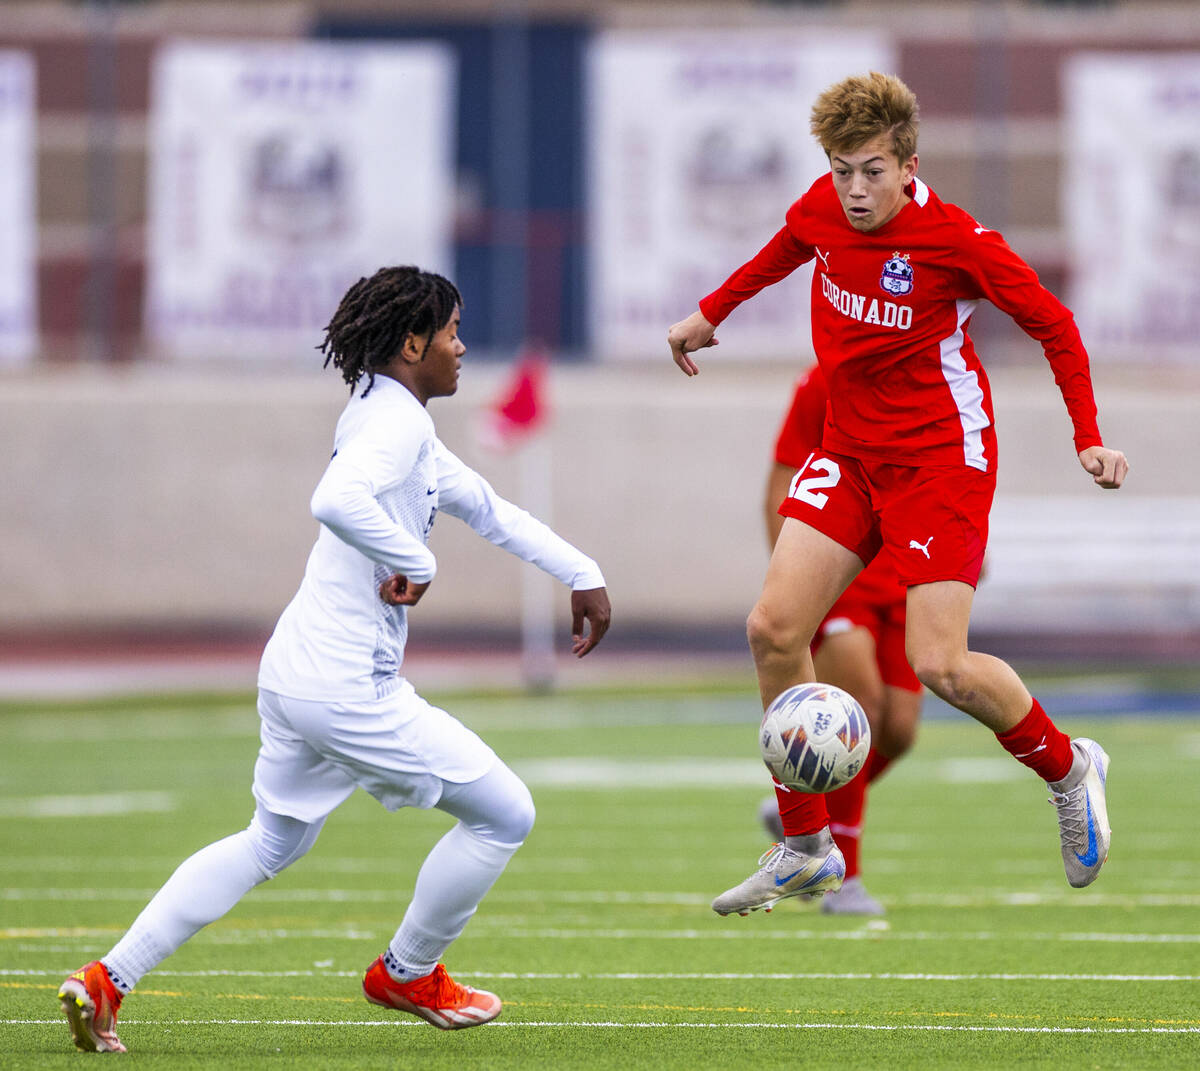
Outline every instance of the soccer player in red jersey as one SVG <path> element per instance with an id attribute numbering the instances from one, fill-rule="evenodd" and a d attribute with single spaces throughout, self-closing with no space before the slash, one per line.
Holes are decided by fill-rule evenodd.
<path id="1" fill-rule="evenodd" d="M 830 607 L 863 566 L 881 554 L 891 560 L 907 589 L 907 657 L 924 686 L 992 729 L 1003 747 L 1047 782 L 1058 813 L 1061 853 L 1068 880 L 1076 888 L 1092 883 L 1107 857 L 1110 839 L 1105 797 L 1108 757 L 1096 741 L 1064 735 L 1005 661 L 968 649 L 968 618 L 985 550 L 996 472 L 996 439 L 989 383 L 966 329 L 977 303 L 991 301 L 1041 344 L 1072 421 L 1078 462 L 1100 488 L 1120 488 L 1129 468 L 1122 452 L 1105 446 L 1098 429 L 1088 358 L 1072 316 L 998 234 L 936 195 L 917 175 L 917 101 L 900 79 L 874 72 L 837 82 L 817 97 L 810 128 L 832 165 L 790 209 L 778 234 L 667 334 L 675 363 L 690 377 L 699 371 L 692 354 L 717 343 L 716 328 L 739 304 L 813 260 L 812 342 L 830 393 L 821 445 L 795 475 L 781 509 L 785 519 L 747 629 L 764 707 L 790 685 L 815 680 L 809 644 Z M 714 911 L 746 913 L 785 897 L 840 888 L 845 865 L 830 835 L 824 798 L 812 794 L 788 816 L 785 843 L 746 880 L 713 901 Z"/>
<path id="2" fill-rule="evenodd" d="M 872 727 L 872 748 L 861 774 L 826 796 L 831 835 L 846 861 L 843 887 L 821 899 L 824 914 L 883 915 L 883 906 L 867 892 L 860 874 L 860 849 L 868 786 L 913 744 L 922 705 L 922 686 L 906 659 L 904 643 L 906 591 L 889 559 L 880 554 L 854 579 L 821 622 L 812 646 L 815 672 L 819 679 L 849 691 L 862 704 Z M 764 502 L 768 543 L 773 548 L 784 522 L 778 509 L 797 470 L 820 443 L 828 395 L 820 366 L 813 366 L 797 382 L 789 409 L 780 427 L 768 476 Z M 774 796 L 763 801 L 760 818 L 775 841 L 784 841 L 782 815 L 804 805 L 802 795 L 777 784 Z"/>

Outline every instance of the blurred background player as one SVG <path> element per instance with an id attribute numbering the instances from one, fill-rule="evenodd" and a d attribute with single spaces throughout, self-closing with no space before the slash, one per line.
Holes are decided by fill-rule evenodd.
<path id="1" fill-rule="evenodd" d="M 906 590 L 888 559 L 880 554 L 856 577 L 819 626 L 812 648 L 816 678 L 849 691 L 862 705 L 872 727 L 872 748 L 863 770 L 849 783 L 825 796 L 830 831 L 846 862 L 843 887 L 822 897 L 821 911 L 834 914 L 883 915 L 883 906 L 867 892 L 862 880 L 860 851 L 868 787 L 893 761 L 913 746 L 922 704 L 922 687 L 905 656 L 904 643 Z M 773 548 L 783 523 L 779 508 L 793 479 L 820 446 L 828 395 L 821 369 L 815 365 L 798 380 L 789 409 L 781 425 L 767 481 L 764 503 L 768 545 Z M 776 796 L 764 800 L 759 814 L 771 838 L 782 843 L 788 834 L 789 814 L 799 794 L 776 784 Z"/>
<path id="2" fill-rule="evenodd" d="M 582 658 L 602 639 L 611 618 L 604 580 L 596 563 L 527 513 L 497 495 L 486 481 L 447 450 L 437 437 L 425 403 L 456 393 L 463 344 L 458 337 L 461 296 L 449 280 L 411 266 L 382 269 L 349 288 L 327 329 L 322 349 L 353 392 L 337 426 L 332 457 L 310 503 L 321 528 L 298 592 L 278 621 L 260 662 L 258 703 L 262 742 L 254 772 L 255 815 L 247 829 L 205 847 L 183 862 L 109 953 L 67 977 L 58 994 L 76 1046 L 85 1051 L 126 1051 L 115 1033 L 117 1009 L 138 981 L 200 929 L 224 915 L 252 888 L 275 876 L 310 850 L 329 814 L 361 786 L 392 812 L 404 806 L 437 807 L 458 821 L 430 851 L 417 876 L 412 901 L 393 939 L 364 975 L 363 993 L 373 1004 L 412 1013 L 445 1030 L 488 1023 L 502 1008 L 496 995 L 457 984 L 439 962 L 531 829 L 535 811 L 528 789 L 479 737 L 450 715 L 424 701 L 400 674 L 408 630 L 407 609 L 418 604 L 434 578 L 436 562 L 426 543 L 438 510 L 457 516 L 488 540 L 549 573 L 571 588 L 573 653 Z M 390 871 L 392 861 L 381 854 L 378 867 Z"/>
<path id="3" fill-rule="evenodd" d="M 700 371 L 690 353 L 717 344 L 715 328 L 742 302 L 815 259 L 810 313 L 813 346 L 830 394 L 821 446 L 796 476 L 780 509 L 786 517 L 747 628 L 764 710 L 787 686 L 815 680 L 809 644 L 837 597 L 878 553 L 889 557 L 907 588 L 906 653 L 920 681 L 937 695 L 991 729 L 1004 749 L 1046 781 L 1058 814 L 1060 852 L 1069 884 L 1078 888 L 1094 881 L 1107 858 L 1111 836 L 1104 794 L 1109 757 L 1095 740 L 1071 739 L 1055 725 L 1009 664 L 968 648 L 971 607 L 986 548 L 989 515 L 995 491 L 997 448 L 990 386 L 966 328 L 979 300 L 989 300 L 1041 344 L 1071 418 L 1078 462 L 1100 488 L 1120 488 L 1129 469 L 1123 453 L 1102 445 L 1087 356 L 1073 317 L 999 235 L 935 194 L 917 175 L 917 98 L 899 78 L 876 73 L 844 79 L 818 95 L 809 123 L 831 166 L 787 212 L 784 225 L 764 247 L 667 333 L 675 364 L 689 377 Z M 844 875 L 844 861 L 830 834 L 824 799 L 806 794 L 788 814 L 796 833 L 762 859 L 756 872 L 712 901 L 717 914 L 747 913 L 786 897 L 837 890 Z"/>

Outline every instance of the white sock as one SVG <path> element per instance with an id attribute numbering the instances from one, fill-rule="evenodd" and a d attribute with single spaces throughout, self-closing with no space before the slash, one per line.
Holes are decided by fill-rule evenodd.
<path id="1" fill-rule="evenodd" d="M 146 906 L 127 932 L 101 961 L 120 979 L 125 992 L 133 988 L 143 975 L 169 956 L 202 927 L 226 914 L 248 891 L 268 878 L 253 852 L 251 831 L 245 830 L 207 846 L 185 860 Z"/>
<path id="2" fill-rule="evenodd" d="M 520 845 L 484 841 L 457 823 L 433 848 L 420 869 L 412 900 L 401 924 L 389 945 L 391 955 L 402 970 L 396 980 L 408 981 L 431 972 L 449 945 L 461 934 L 483 898 L 503 871 L 507 863 Z"/>
<path id="3" fill-rule="evenodd" d="M 527 788 L 503 762 L 497 762 L 487 774 L 472 783 L 445 783 L 438 808 L 460 820 L 430 851 L 418 874 L 413 898 L 383 960 L 390 974 L 400 982 L 430 974 L 450 944 L 460 935 L 481 901 L 531 830 L 536 812 Z"/>

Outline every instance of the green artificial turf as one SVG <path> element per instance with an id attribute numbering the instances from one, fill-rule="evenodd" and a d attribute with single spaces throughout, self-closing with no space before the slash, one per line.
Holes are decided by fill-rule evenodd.
<path id="1" fill-rule="evenodd" d="M 839 1068 L 1182 1068 L 1200 1065 L 1200 719 L 1126 716 L 1062 722 L 1069 732 L 1097 737 L 1111 754 L 1109 805 L 1115 832 L 1111 860 L 1095 886 L 1071 891 L 1061 873 L 1054 813 L 1039 782 L 1005 756 L 988 732 L 964 719 L 927 721 L 915 751 L 872 788 L 863 854 L 867 887 L 888 907 L 885 921 L 823 916 L 815 903 L 784 902 L 773 913 L 718 919 L 708 900 L 749 873 L 766 844 L 755 813 L 768 785 L 755 756 L 754 696 L 723 690 L 604 691 L 546 696 L 455 694 L 444 704 L 480 732 L 529 783 L 539 809 L 536 828 L 445 961 L 458 980 L 496 991 L 506 1003 L 502 1018 L 483 1028 L 447 1033 L 363 1001 L 360 973 L 384 947 L 403 914 L 419 862 L 449 821 L 437 811 L 388 814 L 361 792 L 334 814 L 310 855 L 245 900 L 144 979 L 120 1011 L 120 1035 L 139 1068 L 292 1066 L 301 1060 L 323 1068 L 735 1068 L 763 1064 Z M 191 696 L 88 703 L 7 704 L 0 708 L 0 1064 L 13 1068 L 77 1067 L 90 1057 L 74 1052 L 54 995 L 65 973 L 105 952 L 186 854 L 248 823 L 257 726 L 251 697 Z"/>

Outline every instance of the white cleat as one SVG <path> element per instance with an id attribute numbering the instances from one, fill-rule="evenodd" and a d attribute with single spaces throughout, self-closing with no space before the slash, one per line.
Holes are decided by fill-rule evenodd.
<path id="1" fill-rule="evenodd" d="M 845 880 L 840 890 L 828 892 L 822 899 L 821 910 L 823 914 L 864 916 L 881 916 L 886 913 L 882 904 L 867 892 L 860 876 L 856 876 Z"/>
<path id="2" fill-rule="evenodd" d="M 1050 802 L 1057 807 L 1062 856 L 1068 883 L 1077 888 L 1087 886 L 1097 877 L 1108 856 L 1111 838 L 1106 802 L 1106 779 L 1110 758 L 1097 742 L 1083 737 L 1072 740 L 1072 747 L 1088 759 L 1088 768 L 1079 783 L 1065 792 L 1051 788 Z"/>
<path id="3" fill-rule="evenodd" d="M 845 863 L 841 851 L 832 842 L 825 854 L 809 855 L 792 850 L 777 842 L 760 857 L 758 870 L 742 882 L 719 896 L 712 903 L 712 909 L 718 914 L 724 916 L 734 913 L 744 916 L 761 908 L 769 912 L 779 900 L 800 895 L 816 895 L 840 889 L 845 872 Z"/>

